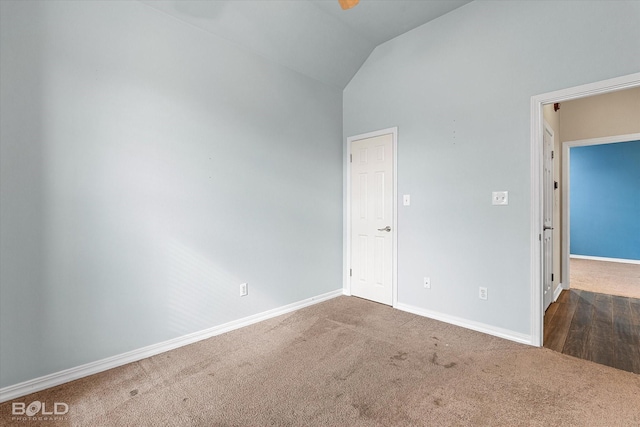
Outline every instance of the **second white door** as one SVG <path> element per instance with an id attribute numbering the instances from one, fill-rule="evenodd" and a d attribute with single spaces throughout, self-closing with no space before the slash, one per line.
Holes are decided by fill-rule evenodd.
<path id="1" fill-rule="evenodd" d="M 392 305 L 393 299 L 393 237 L 395 232 L 393 217 L 394 212 L 393 133 L 351 141 L 351 281 L 351 294 L 387 305 Z"/>
<path id="2" fill-rule="evenodd" d="M 545 123 L 544 129 L 543 164 L 544 169 L 543 182 L 544 191 L 543 210 L 544 215 L 543 222 L 543 230 L 542 234 L 543 244 L 543 310 L 545 311 L 553 301 L 554 297 L 553 280 L 553 228 L 554 230 L 553 217 L 554 185 L 554 155 L 553 151 L 554 143 L 554 137 L 553 130 Z"/>

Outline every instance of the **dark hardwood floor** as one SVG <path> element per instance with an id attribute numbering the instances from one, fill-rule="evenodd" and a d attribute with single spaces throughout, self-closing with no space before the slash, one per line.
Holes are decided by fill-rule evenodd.
<path id="1" fill-rule="evenodd" d="M 640 374 L 640 299 L 615 296 L 573 289 L 563 291 L 557 301 L 549 306 L 544 317 L 544 347 L 570 355 L 623 370 Z"/>

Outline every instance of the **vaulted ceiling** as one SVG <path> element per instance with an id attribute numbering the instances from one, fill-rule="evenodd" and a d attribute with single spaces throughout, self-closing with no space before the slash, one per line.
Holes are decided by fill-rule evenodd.
<path id="1" fill-rule="evenodd" d="M 345 87 L 376 46 L 466 4 L 471 0 L 361 0 L 357 6 L 349 10 L 342 10 L 337 0 L 221 0 L 206 1 L 173 0 L 140 0 L 148 5 L 277 63 L 327 84 L 340 88 Z"/>

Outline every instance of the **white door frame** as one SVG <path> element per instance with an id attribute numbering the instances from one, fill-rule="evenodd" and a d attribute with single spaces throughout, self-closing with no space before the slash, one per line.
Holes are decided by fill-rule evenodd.
<path id="1" fill-rule="evenodd" d="M 542 181 L 543 149 L 543 105 L 566 101 L 640 86 L 640 72 L 629 75 L 534 96 L 531 99 L 531 213 L 530 234 L 531 256 L 531 281 L 530 285 L 531 299 L 531 334 L 532 344 L 536 346 L 542 346 L 543 340 L 543 301 L 542 246 L 541 237 L 543 225 L 543 185 Z M 563 264 L 563 269 L 567 267 Z"/>
<path id="2" fill-rule="evenodd" d="M 345 268 L 343 275 L 343 294 L 351 296 L 351 278 L 350 273 L 351 267 L 351 163 L 349 158 L 351 151 L 351 145 L 353 141 L 391 134 L 392 138 L 393 166 L 393 218 L 392 227 L 394 231 L 393 235 L 392 244 L 392 307 L 396 307 L 397 303 L 397 238 L 398 234 L 397 219 L 398 204 L 397 191 L 397 147 L 398 127 L 393 127 L 358 135 L 347 137 L 345 158 L 346 168 L 346 179 L 345 184 L 346 204 L 344 237 L 346 244 L 345 252 L 343 256 L 343 264 Z"/>
<path id="3" fill-rule="evenodd" d="M 563 197 L 562 222 L 563 226 L 562 237 L 563 246 L 562 251 L 562 261 L 564 266 L 562 279 L 563 289 L 570 289 L 570 189 L 570 148 L 577 147 L 636 141 L 640 140 L 640 133 L 634 134 L 630 134 L 570 141 L 566 141 L 562 143 L 563 157 L 563 166 L 562 191 Z"/>

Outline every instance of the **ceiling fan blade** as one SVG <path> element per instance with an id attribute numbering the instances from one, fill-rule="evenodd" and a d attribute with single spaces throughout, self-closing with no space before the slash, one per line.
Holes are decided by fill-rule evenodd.
<path id="1" fill-rule="evenodd" d="M 351 9 L 359 3 L 359 0 L 338 0 L 339 3 L 343 10 Z"/>

